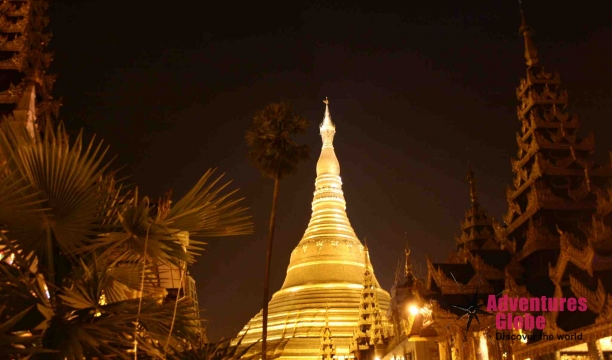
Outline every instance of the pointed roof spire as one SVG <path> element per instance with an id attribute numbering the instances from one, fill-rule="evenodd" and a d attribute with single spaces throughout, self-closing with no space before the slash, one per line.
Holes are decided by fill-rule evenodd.
<path id="1" fill-rule="evenodd" d="M 404 274 L 406 279 L 413 277 L 412 265 L 410 259 L 410 255 L 411 251 L 406 240 L 405 253 L 405 265 Z"/>
<path id="2" fill-rule="evenodd" d="M 532 33 L 530 28 L 527 24 L 526 19 L 522 5 L 522 1 L 519 0 L 519 6 L 522 20 L 521 25 L 519 29 L 519 33 L 523 35 L 525 44 L 525 54 L 526 64 L 529 66 L 538 65 L 538 57 L 537 50 L 533 41 L 531 37 Z"/>
<path id="3" fill-rule="evenodd" d="M 364 262 L 366 269 L 366 271 L 368 271 L 371 265 L 370 263 L 369 256 L 369 252 L 367 244 L 367 239 L 368 238 L 364 237 L 364 255 L 365 259 Z"/>
<path id="4" fill-rule="evenodd" d="M 395 268 L 395 272 L 394 283 L 396 285 L 399 283 L 400 279 L 401 259 L 400 261 L 399 259 Z"/>
<path id="5" fill-rule="evenodd" d="M 467 179 L 469 183 L 470 191 L 470 196 L 471 204 L 472 208 L 476 208 L 479 206 L 478 201 L 476 187 L 475 179 L 471 163 L 469 165 L 468 175 L 467 173 Z"/>

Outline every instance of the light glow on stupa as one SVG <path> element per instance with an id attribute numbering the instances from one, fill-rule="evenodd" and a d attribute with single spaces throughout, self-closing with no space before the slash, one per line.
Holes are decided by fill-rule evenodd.
<path id="1" fill-rule="evenodd" d="M 386 314 L 390 299 L 389 293 L 381 288 L 373 273 L 373 268 L 364 253 L 366 249 L 358 239 L 348 219 L 340 174 L 340 165 L 334 151 L 333 141 L 337 130 L 329 113 L 329 102 L 326 98 L 325 117 L 319 129 L 323 145 L 316 169 L 317 173 L 311 218 L 303 237 L 292 253 L 285 280 L 281 289 L 273 295 L 269 305 L 268 334 L 268 355 L 288 359 L 321 359 L 321 336 L 327 321 L 336 349 L 336 356 L 349 358 L 349 344 L 358 323 L 360 301 L 366 267 L 370 270 L 381 312 Z M 238 338 L 245 334 L 241 347 L 250 345 L 262 338 L 262 312 L 259 312 L 242 330 Z M 248 354 L 259 351 L 255 345 Z"/>

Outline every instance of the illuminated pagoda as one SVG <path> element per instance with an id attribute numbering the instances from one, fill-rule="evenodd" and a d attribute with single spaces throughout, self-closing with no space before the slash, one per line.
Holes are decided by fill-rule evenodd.
<path id="1" fill-rule="evenodd" d="M 365 248 L 358 239 L 348 219 L 340 174 L 340 166 L 334 151 L 333 142 L 336 128 L 332 121 L 326 99 L 325 116 L 320 128 L 323 145 L 316 169 L 317 174 L 311 218 L 303 237 L 292 253 L 285 280 L 281 289 L 273 295 L 269 305 L 268 338 L 270 356 L 284 358 L 321 359 L 321 334 L 326 326 L 326 318 L 334 340 L 336 358 L 352 358 L 348 347 L 359 319 L 365 269 L 370 272 L 372 285 L 382 314 L 386 312 L 389 305 L 390 296 L 379 284 L 374 275 L 372 265 L 366 261 Z M 240 346 L 248 346 L 261 339 L 262 327 L 262 311 L 241 330 L 239 338 L 246 333 Z M 256 344 L 249 353 L 258 351 Z"/>
<path id="2" fill-rule="evenodd" d="M 7 116 L 12 116 L 14 110 L 21 110 L 22 114 L 15 114 L 16 118 L 29 113 L 28 126 L 33 132 L 34 121 L 49 121 L 56 116 L 61 104 L 52 98 L 51 91 L 55 80 L 55 76 L 48 74 L 47 70 L 52 60 L 52 54 L 45 50 L 52 36 L 45 29 L 48 22 L 46 11 L 48 5 L 46 0 L 23 0 L 19 1 L 5 0 L 0 3 L 0 119 Z M 35 111 L 26 112 L 24 107 L 30 104 L 34 99 Z"/>
<path id="3" fill-rule="evenodd" d="M 612 207 L 610 184 L 612 173 L 610 165 L 600 166 L 590 159 L 595 150 L 593 134 L 583 138 L 578 135 L 580 124 L 577 116 L 567 113 L 568 95 L 562 88 L 559 74 L 547 72 L 540 64 L 523 11 L 520 32 L 524 38 L 527 73 L 517 89 L 518 105 L 517 114 L 522 127 L 517 135 L 518 155 L 511 163 L 514 176 L 513 185 L 506 191 L 508 207 L 503 227 L 488 216 L 477 200 L 473 173 L 469 173 L 471 206 L 462 225 L 462 233 L 457 239 L 457 250 L 445 263 L 435 264 L 428 260 L 428 274 L 425 288 L 418 291 L 423 303 L 431 300 L 440 359 L 516 359 L 558 359 L 565 355 L 580 359 L 603 359 L 611 354 L 612 314 Z M 536 335 L 535 340 L 521 341 L 494 341 L 494 332 L 503 332 L 495 328 L 490 316 L 480 316 L 480 324 L 472 320 L 470 330 L 466 332 L 464 312 L 454 306 L 471 302 L 477 289 L 476 303 L 482 304 L 490 294 L 498 295 L 501 290 L 510 297 L 586 298 L 588 310 L 584 312 L 554 311 L 541 313 L 531 312 L 533 316 L 544 315 L 546 319 L 545 333 L 554 336 L 555 340 L 539 341 L 540 331 L 507 330 L 516 334 Z M 582 333 L 582 340 L 557 340 L 556 335 Z"/>

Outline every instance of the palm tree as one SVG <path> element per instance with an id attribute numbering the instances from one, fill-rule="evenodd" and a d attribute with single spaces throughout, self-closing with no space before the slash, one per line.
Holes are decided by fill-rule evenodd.
<path id="1" fill-rule="evenodd" d="M 270 215 L 264 284 L 263 305 L 262 354 L 262 359 L 266 360 L 267 328 L 269 292 L 269 282 L 273 241 L 280 180 L 285 176 L 296 172 L 298 163 L 309 158 L 309 149 L 307 145 L 299 145 L 291 139 L 291 135 L 305 132 L 308 126 L 308 121 L 295 112 L 293 105 L 287 102 L 271 103 L 255 113 L 252 126 L 246 133 L 246 142 L 251 148 L 248 155 L 251 162 L 263 175 L 274 180 L 272 207 Z"/>
<path id="2" fill-rule="evenodd" d="M 194 238 L 252 234 L 252 223 L 232 191 L 224 191 L 228 184 L 219 184 L 222 176 L 214 177 L 214 170 L 209 170 L 185 196 L 173 204 L 168 202 L 157 203 L 139 195 L 137 188 L 129 191 L 110 169 L 105 149 L 98 141 L 85 142 L 81 133 L 71 142 L 61 124 L 56 129 L 46 126 L 32 137 L 23 125 L 14 121 L 3 121 L 0 127 L 0 255 L 0 293 L 0 358 L 18 358 L 22 355 L 37 359 L 130 358 L 140 356 L 169 359 L 178 358 L 181 351 L 197 340 L 201 326 L 199 314 L 188 295 L 168 300 L 159 284 L 158 268 L 162 267 L 183 269 L 185 265 L 194 263 L 197 252 L 205 243 Z"/>

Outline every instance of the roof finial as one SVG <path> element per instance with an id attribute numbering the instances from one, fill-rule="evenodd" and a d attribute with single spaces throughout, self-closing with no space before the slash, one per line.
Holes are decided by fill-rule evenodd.
<path id="1" fill-rule="evenodd" d="M 404 270 L 405 274 L 404 274 L 406 279 L 412 276 L 412 265 L 410 259 L 410 255 L 411 251 L 409 247 L 407 242 L 406 241 L 405 254 L 405 268 Z"/>
<path id="2" fill-rule="evenodd" d="M 370 270 L 369 269 L 370 264 L 369 257 L 369 252 L 367 244 L 367 239 L 368 238 L 364 237 L 364 251 L 365 261 L 366 271 Z"/>
<path id="3" fill-rule="evenodd" d="M 532 33 L 530 28 L 527 24 L 521 0 L 519 0 L 519 6 L 522 20 L 521 25 L 519 29 L 519 33 L 523 35 L 525 44 L 525 54 L 526 64 L 529 66 L 538 65 L 538 57 L 537 50 L 535 46 L 531 37 Z"/>
<path id="4" fill-rule="evenodd" d="M 409 279 L 409 278 L 413 277 L 413 273 L 412 266 L 410 259 L 411 249 L 409 248 L 408 241 L 408 233 L 406 232 L 404 233 L 405 241 L 405 258 L 404 277 L 405 279 Z"/>
<path id="5" fill-rule="evenodd" d="M 476 189 L 475 179 L 471 163 L 469 163 L 469 168 L 467 178 L 470 188 L 470 197 L 472 208 L 478 207 L 478 201 Z"/>

